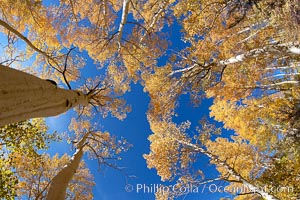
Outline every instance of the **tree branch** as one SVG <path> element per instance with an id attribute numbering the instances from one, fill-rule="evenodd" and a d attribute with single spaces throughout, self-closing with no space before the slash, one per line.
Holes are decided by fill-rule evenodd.
<path id="1" fill-rule="evenodd" d="M 67 68 L 67 64 L 68 58 L 72 50 L 76 48 L 74 47 L 70 49 L 69 50 L 66 55 L 64 67 L 63 71 L 61 72 L 63 76 L 65 82 L 70 90 L 72 89 L 68 81 L 67 82 L 66 74 Z"/>
<path id="2" fill-rule="evenodd" d="M 165 6 L 166 8 L 168 2 L 169 2 L 168 0 L 164 0 L 163 4 L 160 8 L 158 12 L 155 12 L 157 13 L 153 16 L 152 20 L 153 19 L 151 23 L 147 28 L 148 31 L 146 32 L 151 33 L 153 31 L 154 27 L 154 26 L 157 22 L 159 18 L 159 17 L 165 9 Z M 146 34 L 144 34 L 140 40 L 140 42 L 141 44 L 144 40 L 146 36 Z"/>
<path id="3" fill-rule="evenodd" d="M 0 25 L 3 27 L 16 35 L 21 39 L 34 50 L 39 53 L 43 55 L 47 58 L 51 60 L 53 60 L 47 53 L 43 51 L 38 48 L 33 44 L 32 43 L 30 40 L 21 33 L 15 29 L 7 23 L 4 21 L 0 19 Z"/>
<path id="4" fill-rule="evenodd" d="M 69 56 L 69 55 L 73 49 L 75 49 L 74 47 L 70 49 L 66 55 L 64 68 L 62 72 L 59 68 L 59 64 L 55 61 L 53 57 L 49 55 L 44 51 L 41 50 L 34 45 L 30 40 L 17 30 L 4 21 L 0 19 L 0 26 L 4 27 L 6 29 L 10 32 L 14 33 L 17 36 L 22 40 L 35 51 L 38 53 L 39 53 L 45 57 L 48 60 L 52 61 L 56 66 L 56 67 L 52 65 L 49 61 L 47 62 L 51 67 L 57 71 L 62 74 L 64 81 L 70 90 L 71 90 L 71 87 L 69 83 L 66 78 L 67 61 Z"/>

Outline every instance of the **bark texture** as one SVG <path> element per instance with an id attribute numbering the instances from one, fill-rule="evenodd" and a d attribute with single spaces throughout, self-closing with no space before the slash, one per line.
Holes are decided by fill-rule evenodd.
<path id="1" fill-rule="evenodd" d="M 44 80 L 29 74 L 6 66 L 0 65 L 0 126 L 32 118 L 54 116 L 65 112 L 71 108 L 80 105 L 88 105 L 88 99 L 86 95 L 78 91 L 62 89 L 58 87 L 50 81 Z"/>
<path id="2" fill-rule="evenodd" d="M 87 132 L 83 137 L 78 143 L 76 150 L 69 162 L 63 167 L 61 171 L 59 171 L 57 175 L 52 179 L 49 190 L 47 194 L 46 200 L 65 200 L 66 196 L 67 190 L 68 185 L 74 176 L 75 173 L 79 166 L 81 160 L 84 153 L 83 149 L 88 136 L 89 136 L 90 132 Z"/>

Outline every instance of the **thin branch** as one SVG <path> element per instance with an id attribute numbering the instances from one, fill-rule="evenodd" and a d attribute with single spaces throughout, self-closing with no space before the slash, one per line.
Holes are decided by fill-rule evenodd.
<path id="1" fill-rule="evenodd" d="M 77 118 L 77 120 L 81 118 L 80 117 L 83 115 L 85 108 L 85 106 L 81 106 L 81 110 Z"/>
<path id="2" fill-rule="evenodd" d="M 138 14 L 142 17 L 143 21 L 146 21 L 145 17 L 141 14 L 141 13 L 135 6 L 131 0 L 131 5 L 133 9 L 137 11 Z"/>
<path id="3" fill-rule="evenodd" d="M 1 26 L 8 30 L 16 35 L 21 39 L 34 50 L 39 53 L 46 57 L 48 59 L 52 61 L 58 66 L 57 62 L 53 60 L 54 59 L 50 57 L 52 56 L 50 56 L 45 52 L 36 47 L 30 40 L 21 33 L 15 29 L 7 23 L 4 21 L 0 19 L 0 26 Z"/>
<path id="4" fill-rule="evenodd" d="M 0 62 L 1 66 L 2 65 L 10 66 L 12 63 L 16 62 L 20 62 L 23 60 L 19 59 L 16 59 L 21 56 L 15 56 L 15 58 L 8 59 Z M 5 64 L 6 63 L 8 64 Z"/>
<path id="5" fill-rule="evenodd" d="M 212 86 L 213 87 L 217 86 L 218 84 L 222 82 L 223 75 L 225 70 L 227 66 L 226 64 L 225 67 L 224 65 L 221 71 L 220 76 L 219 82 L 218 80 L 217 83 Z"/>
<path id="6" fill-rule="evenodd" d="M 144 25 L 143 25 L 138 22 L 135 22 L 129 21 L 127 23 L 129 24 L 133 24 L 139 26 L 140 27 L 144 30 L 149 34 L 150 34 L 150 33 Z"/>
<path id="7" fill-rule="evenodd" d="M 157 13 L 153 16 L 152 20 L 153 19 L 151 23 L 147 28 L 149 30 L 146 32 L 151 33 L 153 31 L 154 27 L 154 26 L 157 22 L 159 19 L 159 17 L 165 9 L 165 6 L 166 8 L 168 2 L 170 1 L 166 0 L 163 3 L 163 4 L 160 8 L 158 12 L 155 12 Z M 141 37 L 140 42 L 141 44 L 144 40 L 146 36 L 146 34 L 145 34 Z"/>
<path id="8" fill-rule="evenodd" d="M 78 23 L 78 21 L 77 17 L 75 13 L 74 5 L 72 0 L 69 0 L 72 11 L 73 15 L 75 19 L 76 23 Z"/>
<path id="9" fill-rule="evenodd" d="M 67 82 L 66 74 L 67 68 L 67 64 L 68 58 L 72 50 L 76 48 L 74 47 L 70 49 L 69 50 L 66 55 L 65 60 L 64 68 L 62 72 L 63 77 L 65 82 L 70 90 L 72 89 L 68 81 Z"/>

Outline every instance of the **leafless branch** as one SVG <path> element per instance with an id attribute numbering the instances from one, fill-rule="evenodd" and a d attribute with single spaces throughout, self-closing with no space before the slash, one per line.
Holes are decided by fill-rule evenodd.
<path id="1" fill-rule="evenodd" d="M 72 48 L 70 48 L 66 55 L 65 60 L 64 68 L 62 72 L 63 77 L 65 82 L 70 90 L 71 90 L 71 87 L 68 81 L 67 80 L 66 76 L 67 68 L 67 64 L 68 58 L 72 50 L 76 48 L 74 47 Z"/>

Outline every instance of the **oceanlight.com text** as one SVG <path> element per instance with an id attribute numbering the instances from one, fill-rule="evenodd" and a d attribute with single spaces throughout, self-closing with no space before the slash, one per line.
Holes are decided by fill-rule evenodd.
<path id="1" fill-rule="evenodd" d="M 224 186 L 225 185 L 211 184 L 204 184 L 199 186 L 191 185 L 193 184 L 188 185 L 184 185 L 184 186 L 176 184 L 174 185 L 168 185 L 168 186 L 160 184 L 141 184 L 139 183 L 134 185 L 128 184 L 125 187 L 125 191 L 128 192 L 134 192 L 138 194 L 148 194 L 153 193 L 153 194 L 158 192 L 161 193 L 175 193 L 179 194 L 200 193 L 229 193 L 240 194 L 261 192 L 272 193 L 282 192 L 287 193 L 292 193 L 293 191 L 293 187 L 284 186 L 278 187 L 273 187 L 267 186 L 251 188 L 247 186 L 233 187 L 228 185 Z"/>

